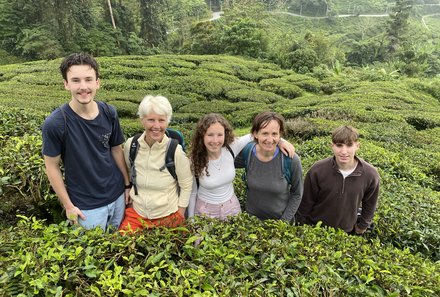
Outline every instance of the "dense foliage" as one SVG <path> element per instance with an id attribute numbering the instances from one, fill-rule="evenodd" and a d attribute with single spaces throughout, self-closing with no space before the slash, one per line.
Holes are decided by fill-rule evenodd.
<path id="1" fill-rule="evenodd" d="M 189 295 L 203 292 L 207 295 L 306 295 L 410 295 L 435 296 L 439 295 L 440 225 L 440 85 L 438 80 L 399 78 L 380 69 L 330 71 L 324 68 L 312 75 L 305 75 L 282 69 L 274 64 L 227 56 L 158 55 L 154 56 L 126 56 L 98 59 L 101 66 L 102 84 L 97 98 L 109 102 L 118 109 L 124 133 L 129 137 L 141 128 L 135 114 L 138 104 L 145 94 L 161 94 L 170 98 L 174 111 L 171 126 L 183 130 L 186 140 L 190 139 L 194 123 L 206 112 L 220 112 L 228 118 L 240 134 L 246 132 L 254 115 L 263 110 L 276 110 L 287 118 L 288 138 L 295 143 L 305 171 L 316 161 L 330 155 L 329 136 L 331 130 L 341 124 L 352 124 L 361 131 L 360 156 L 378 168 L 382 184 L 379 207 L 375 217 L 375 229 L 363 238 L 355 237 L 328 228 L 294 227 L 278 222 L 261 223 L 245 214 L 227 224 L 202 220 L 190 224 L 186 229 L 153 231 L 136 237 L 104 236 L 98 231 L 73 230 L 63 224 L 46 225 L 60 222 L 60 208 L 45 176 L 41 156 L 41 123 L 50 111 L 69 99 L 58 72 L 60 59 L 0 66 L 0 213 L 2 229 L 0 233 L 0 295 L 26 294 L 55 295 L 79 294 L 88 295 L 146 294 L 153 291 L 160 295 Z M 16 213 L 37 216 L 15 225 L 14 221 Z M 238 175 L 236 181 L 238 195 L 242 197 L 243 186 Z M 201 244 L 195 248 L 196 233 L 203 238 Z"/>
<path id="2" fill-rule="evenodd" d="M 360 237 L 349 236 L 342 231 L 317 227 L 294 227 L 283 222 L 269 221 L 263 223 L 244 214 L 226 223 L 204 219 L 189 223 L 187 227 L 170 230 L 158 229 L 135 236 L 104 235 L 100 229 L 85 232 L 81 229 L 73 229 L 64 224 L 46 226 L 42 221 L 25 219 L 16 227 L 0 232 L 4 243 L 0 248 L 0 285 L 0 294 L 28 296 L 34 295 L 67 296 L 193 296 L 414 296 L 437 296 L 440 292 L 440 265 L 411 254 L 408 250 L 398 250 L 377 240 L 366 240 Z"/>
<path id="3" fill-rule="evenodd" d="M 71 52 L 84 51 L 97 56 L 111 56 L 121 54 L 142 54 L 155 47 L 167 38 L 167 33 L 173 39 L 177 39 L 188 30 L 191 22 L 208 16 L 208 7 L 204 0 L 167 0 L 147 1 L 139 0 L 117 1 L 104 0 L 94 1 L 90 0 L 46 1 L 0 0 L 0 47 L 17 56 L 33 60 L 57 58 Z M 180 28 L 179 32 L 172 33 L 176 27 Z"/>
<path id="4" fill-rule="evenodd" d="M 198 54 L 218 54 L 237 55 L 263 59 L 300 73 L 318 73 L 322 68 L 338 71 L 345 67 L 367 67 L 384 68 L 387 72 L 410 76 L 436 76 L 440 70 L 440 54 L 438 36 L 440 29 L 437 18 L 440 11 L 440 0 L 397 1 L 377 0 L 372 1 L 358 0 L 354 1 L 340 0 L 246 0 L 225 1 L 213 0 L 136 0 L 120 1 L 110 0 L 34 1 L 32 5 L 22 0 L 0 0 L 0 50 L 7 52 L 0 64 L 16 62 L 17 58 L 31 60 L 61 57 L 71 52 L 85 51 L 97 56 L 112 56 L 124 54 L 144 55 L 161 53 Z M 210 19 L 211 11 L 224 11 L 220 19 Z"/>

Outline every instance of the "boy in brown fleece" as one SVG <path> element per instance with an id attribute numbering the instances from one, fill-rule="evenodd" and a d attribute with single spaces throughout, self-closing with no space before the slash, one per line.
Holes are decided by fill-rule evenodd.
<path id="1" fill-rule="evenodd" d="M 296 216 L 298 222 L 304 224 L 315 224 L 319 221 L 328 226 L 342 229 L 348 233 L 363 234 L 371 224 L 378 201 L 380 177 L 377 171 L 374 167 L 355 155 L 360 146 L 358 139 L 359 135 L 356 129 L 350 126 L 340 126 L 332 132 L 332 144 L 333 156 L 316 162 L 307 173 L 304 183 L 304 190 L 302 200 Z M 359 218 L 357 212 L 359 207 L 363 207 Z"/>

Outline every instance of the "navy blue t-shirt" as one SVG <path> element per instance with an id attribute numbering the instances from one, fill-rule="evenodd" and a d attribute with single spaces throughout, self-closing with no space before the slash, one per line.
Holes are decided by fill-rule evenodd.
<path id="1" fill-rule="evenodd" d="M 65 170 L 64 174 L 67 191 L 72 202 L 76 207 L 86 210 L 105 206 L 115 201 L 124 192 L 124 182 L 123 177 L 111 153 L 111 147 L 121 145 L 124 141 L 116 111 L 112 106 L 107 106 L 102 102 L 97 101 L 99 112 L 98 116 L 92 120 L 87 120 L 82 118 L 74 112 L 68 104 L 62 105 L 66 121 L 60 108 L 56 109 L 45 121 L 42 128 L 43 142 L 42 154 L 51 157 L 62 155 Z"/>

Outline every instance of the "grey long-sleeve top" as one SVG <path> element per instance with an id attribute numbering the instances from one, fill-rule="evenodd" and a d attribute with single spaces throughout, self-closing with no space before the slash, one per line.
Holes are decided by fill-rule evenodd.
<path id="1" fill-rule="evenodd" d="M 251 214 L 256 216 L 261 219 L 281 219 L 289 222 L 293 221 L 296 212 L 300 204 L 303 192 L 302 173 L 302 167 L 298 155 L 294 156 L 291 161 L 291 180 L 289 184 L 283 174 L 282 155 L 280 151 L 270 162 L 261 162 L 251 151 L 251 156 L 249 162 L 247 172 L 247 188 L 246 211 Z"/>

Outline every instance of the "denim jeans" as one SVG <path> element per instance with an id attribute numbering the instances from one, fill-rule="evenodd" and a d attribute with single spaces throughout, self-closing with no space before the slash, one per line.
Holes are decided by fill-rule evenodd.
<path id="1" fill-rule="evenodd" d="M 81 210 L 87 219 L 83 220 L 78 216 L 78 221 L 80 225 L 86 229 L 92 229 L 99 226 L 104 230 L 111 228 L 115 231 L 118 230 L 120 224 L 124 216 L 125 207 L 125 203 L 124 192 L 118 199 L 111 203 L 105 206 L 93 209 L 87 210 Z"/>

